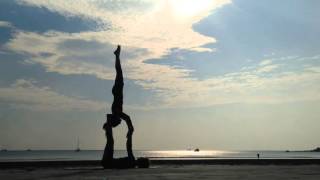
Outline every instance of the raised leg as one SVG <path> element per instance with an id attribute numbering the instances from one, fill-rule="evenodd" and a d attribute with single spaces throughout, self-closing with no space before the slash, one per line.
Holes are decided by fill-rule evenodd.
<path id="1" fill-rule="evenodd" d="M 120 56 L 121 46 L 118 45 L 118 46 L 115 52 L 114 53 L 116 57 L 115 63 L 116 75 L 116 84 L 117 82 L 120 83 L 122 82 L 123 85 L 123 76 L 120 60 Z"/>
<path id="2" fill-rule="evenodd" d="M 120 60 L 120 54 L 121 48 L 119 45 L 117 49 L 114 53 L 116 57 L 115 62 L 116 76 L 114 85 L 112 89 L 113 97 L 114 95 L 114 100 L 112 106 L 112 114 L 116 115 L 121 113 L 122 112 L 123 100 L 123 86 L 124 88 L 123 75 Z"/>

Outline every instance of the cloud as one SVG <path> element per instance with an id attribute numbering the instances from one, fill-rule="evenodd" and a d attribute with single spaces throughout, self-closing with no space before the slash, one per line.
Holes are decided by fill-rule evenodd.
<path id="1" fill-rule="evenodd" d="M 30 55 L 28 62 L 41 64 L 50 72 L 57 72 L 63 74 L 85 74 L 94 75 L 99 78 L 104 79 L 114 79 L 113 58 L 113 50 L 115 44 L 122 44 L 127 55 L 123 56 L 123 64 L 126 75 L 131 79 L 145 88 L 157 91 L 169 90 L 175 87 L 171 83 L 182 82 L 189 74 L 190 70 L 174 68 L 167 66 L 143 63 L 148 59 L 157 59 L 169 53 L 170 49 L 177 48 L 200 52 L 209 51 L 213 49 L 203 48 L 204 45 L 215 42 L 214 38 L 202 35 L 194 31 L 192 26 L 205 17 L 213 10 L 231 2 L 229 0 L 207 1 L 208 0 L 199 1 L 196 10 L 190 5 L 191 0 L 179 1 L 180 5 L 185 4 L 182 9 L 171 1 L 140 1 L 140 7 L 135 6 L 127 1 L 87 1 L 83 0 L 67 2 L 59 0 L 51 1 L 25 0 L 20 0 L 20 4 L 40 7 L 44 7 L 51 11 L 59 13 L 67 17 L 74 16 L 93 19 L 101 22 L 101 27 L 96 32 L 67 33 L 54 31 L 50 31 L 43 33 L 38 33 L 21 31 L 17 31 L 13 38 L 6 44 L 7 48 L 18 53 L 24 53 Z M 76 45 L 66 47 L 66 43 L 74 41 L 85 45 L 74 48 Z M 111 25 L 112 28 L 105 28 L 105 24 Z M 93 49 L 89 50 L 94 44 L 98 45 Z M 148 86 L 147 83 L 153 83 L 153 86 Z M 125 7 L 120 10 L 116 9 L 120 7 Z M 101 57 L 105 58 L 104 64 Z M 147 5 L 147 9 L 143 7 Z"/>
<path id="2" fill-rule="evenodd" d="M 132 7 L 125 1 L 86 1 L 83 0 L 67 2 L 60 0 L 51 1 L 29 0 L 22 0 L 24 5 L 43 7 L 66 16 L 76 16 L 101 21 L 101 26 L 97 31 L 91 32 L 69 33 L 50 31 L 43 33 L 27 32 L 18 30 L 12 39 L 6 44 L 7 48 L 18 53 L 24 53 L 30 56 L 28 62 L 41 64 L 49 71 L 64 74 L 84 74 L 93 75 L 99 78 L 113 80 L 114 76 L 114 58 L 112 53 L 116 44 L 122 44 L 124 53 L 122 57 L 123 70 L 126 77 L 146 89 L 156 92 L 153 102 L 146 103 L 145 107 L 195 107 L 229 103 L 251 102 L 270 103 L 319 99 L 318 91 L 319 87 L 318 83 L 320 79 L 317 72 L 301 68 L 299 71 L 281 70 L 278 62 L 290 64 L 286 60 L 298 60 L 298 57 L 291 56 L 265 60 L 258 65 L 250 68 L 245 68 L 241 71 L 212 77 L 207 79 L 199 79 L 191 76 L 191 70 L 156 64 L 146 64 L 145 59 L 158 59 L 171 52 L 175 48 L 199 52 L 214 50 L 203 47 L 207 44 L 216 42 L 214 38 L 202 35 L 194 31 L 192 26 L 207 16 L 212 11 L 231 2 L 229 1 L 201 1 L 206 5 L 195 8 L 201 10 L 194 11 L 188 6 L 189 1 L 183 1 L 186 3 L 183 10 L 176 8 L 180 7 L 170 1 L 139 1 L 142 5 Z M 304 57 L 307 62 L 319 60 L 315 57 Z M 111 24 L 111 28 L 105 28 L 105 24 Z M 113 10 L 121 7 L 126 7 L 119 10 Z M 275 72 L 275 68 L 280 70 Z M 147 4 L 147 8 L 143 7 Z"/>
<path id="3" fill-rule="evenodd" d="M 26 109 L 36 111 L 69 111 L 73 110 L 78 111 L 97 111 L 102 110 L 106 108 L 106 104 L 103 102 L 99 102 L 85 99 L 78 97 L 69 97 L 58 93 L 54 91 L 48 87 L 40 87 L 36 86 L 36 81 L 32 80 L 19 79 L 9 87 L 4 87 L 0 88 L 0 103 L 3 103 L 13 108 L 22 109 Z"/>
<path id="4" fill-rule="evenodd" d="M 249 103 L 276 103 L 317 99 L 319 98 L 317 92 L 319 79 L 319 75 L 314 70 L 306 68 L 298 71 L 282 70 L 274 72 L 275 69 L 279 69 L 281 64 L 295 66 L 299 66 L 299 62 L 309 62 L 319 61 L 319 56 L 307 57 L 284 57 L 274 58 L 249 68 L 244 68 L 239 72 L 235 72 L 201 80 L 191 76 L 192 70 L 184 69 L 179 69 L 165 65 L 151 64 L 144 63 L 143 57 L 150 57 L 151 52 L 147 49 L 139 49 L 124 46 L 122 60 L 126 78 L 130 79 L 145 89 L 157 92 L 153 102 L 147 102 L 143 108 L 176 107 L 192 107 L 207 106 L 215 104 L 238 103 L 244 102 Z M 20 31 L 15 36 L 6 46 L 15 51 L 30 54 L 32 55 L 31 63 L 39 63 L 46 67 L 48 71 L 58 72 L 62 74 L 90 74 L 102 79 L 114 80 L 114 70 L 113 68 L 114 58 L 112 54 L 114 46 L 107 42 L 102 41 L 95 37 L 96 33 L 80 33 L 73 34 L 57 32 L 49 32 L 42 34 Z M 299 92 L 291 91 L 298 88 Z M 267 73 L 270 77 L 264 77 Z M 29 45 L 36 42 L 36 45 Z"/>
<path id="5" fill-rule="evenodd" d="M 175 107 L 197 107 L 208 106 L 216 104 L 241 103 L 279 103 L 303 101 L 315 101 L 320 100 L 319 90 L 320 86 L 318 82 L 320 82 L 319 65 L 312 65 L 301 68 L 300 61 L 302 59 L 309 63 L 320 60 L 317 55 L 310 57 L 304 57 L 286 58 L 284 57 L 274 58 L 274 62 L 280 62 L 285 64 L 284 66 L 290 65 L 294 67 L 299 67 L 298 70 L 280 69 L 276 72 L 272 71 L 281 66 L 278 64 L 270 64 L 263 67 L 259 65 L 248 68 L 244 68 L 240 71 L 212 77 L 207 79 L 193 79 L 189 77 L 179 82 L 179 80 L 171 83 L 171 90 L 160 92 L 161 95 L 164 99 L 166 106 Z M 147 84 L 144 86 L 158 86 L 154 84 Z"/>
<path id="6" fill-rule="evenodd" d="M 4 21 L 0 21 L 0 27 L 13 28 L 14 27 L 10 22 Z"/>
<path id="7" fill-rule="evenodd" d="M 112 57 L 112 51 L 111 46 L 107 42 L 101 43 L 91 40 L 91 38 L 85 38 L 85 34 L 82 38 L 80 34 L 72 34 L 52 31 L 41 34 L 37 33 L 18 31 L 6 46 L 13 51 L 24 54 L 28 54 L 32 57 L 26 61 L 30 63 L 38 63 L 45 67 L 48 72 L 56 72 L 67 75 L 70 74 L 85 74 L 94 75 L 102 79 L 109 79 L 113 78 L 113 68 L 106 65 L 109 59 L 107 57 Z M 105 60 L 106 64 L 102 64 L 103 60 Z M 73 45 L 69 44 L 73 43 Z"/>
<path id="8" fill-rule="evenodd" d="M 132 3 L 125 1 L 98 0 L 90 1 L 83 0 L 67 2 L 63 0 L 46 1 L 38 0 L 22 0 L 21 2 L 26 5 L 30 5 L 40 7 L 44 7 L 50 10 L 61 14 L 65 16 L 76 16 L 86 18 L 94 19 L 101 22 L 101 30 L 111 25 L 112 29 L 108 28 L 104 33 L 100 33 L 100 38 L 105 39 L 112 44 L 122 44 L 133 47 L 147 49 L 153 54 L 152 58 L 158 58 L 167 53 L 169 49 L 176 48 L 187 49 L 197 51 L 201 51 L 205 50 L 210 51 L 210 49 L 200 47 L 206 44 L 215 42 L 214 38 L 202 35 L 194 31 L 192 25 L 209 15 L 210 12 L 222 6 L 230 3 L 230 0 L 221 0 L 213 1 L 203 0 L 199 1 L 196 9 L 189 5 L 193 4 L 190 0 L 168 1 L 159 0 L 149 1 L 135 1 L 140 3 L 139 9 Z"/>
<path id="9" fill-rule="evenodd" d="M 267 65 L 262 67 L 256 70 L 260 73 L 265 73 L 270 72 L 280 67 L 280 65 L 276 64 L 272 64 L 274 65 Z"/>
<path id="10" fill-rule="evenodd" d="M 320 66 L 316 66 L 318 67 L 306 67 L 305 69 L 306 71 L 310 71 L 316 73 L 320 73 Z"/>
<path id="11" fill-rule="evenodd" d="M 265 60 L 263 61 L 258 65 L 263 66 L 268 65 L 272 63 L 272 60 Z"/>
<path id="12" fill-rule="evenodd" d="M 54 12 L 59 13 L 67 17 L 74 16 L 93 19 L 99 22 L 101 27 L 94 32 L 68 33 L 49 31 L 45 33 L 18 32 L 12 40 L 6 45 L 12 50 L 17 52 L 30 54 L 32 57 L 29 62 L 34 62 L 39 63 L 46 67 L 48 71 L 58 72 L 64 74 L 88 74 L 97 76 L 98 78 L 111 79 L 113 75 L 113 71 L 106 66 L 97 65 L 93 62 L 96 56 L 94 55 L 85 61 L 79 61 L 79 54 L 84 56 L 81 52 L 86 50 L 87 46 L 71 53 L 61 51 L 61 47 L 58 46 L 65 43 L 64 41 L 76 40 L 95 41 L 105 45 L 109 45 L 109 49 L 105 48 L 106 58 L 114 56 L 108 52 L 112 52 L 114 45 L 121 44 L 126 46 L 125 51 L 131 50 L 142 50 L 139 57 L 131 58 L 124 65 L 128 65 L 132 69 L 139 69 L 143 71 L 136 71 L 132 73 L 139 76 L 131 78 L 136 79 L 143 79 L 139 74 L 146 69 L 146 66 L 157 72 L 162 72 L 168 69 L 167 67 L 151 65 L 145 65 L 144 61 L 148 59 L 158 59 L 170 52 L 170 49 L 177 48 L 200 52 L 208 51 L 212 51 L 212 49 L 201 47 L 207 44 L 216 42 L 214 38 L 202 35 L 194 31 L 192 26 L 205 17 L 213 10 L 231 2 L 228 0 L 222 0 L 212 1 L 204 0 L 197 2 L 197 9 L 189 5 L 193 4 L 190 0 L 186 0 L 172 1 L 164 1 L 160 0 L 156 1 L 144 0 L 140 1 L 125 1 L 97 0 L 91 1 L 83 0 L 66 2 L 62 0 L 47 1 L 35 0 L 20 0 L 19 3 L 23 5 L 42 7 Z M 180 74 L 179 70 L 174 70 L 172 67 L 171 71 L 176 71 Z M 44 54 L 52 56 L 43 57 Z M 89 57 L 89 53 L 85 56 Z M 113 45 L 111 50 L 110 45 Z"/>

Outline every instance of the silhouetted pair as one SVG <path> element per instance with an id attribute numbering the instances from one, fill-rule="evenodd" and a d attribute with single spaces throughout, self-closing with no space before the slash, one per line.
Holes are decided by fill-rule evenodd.
<path id="1" fill-rule="evenodd" d="M 118 44 L 118 46 L 114 53 L 116 57 L 115 62 L 116 76 L 114 85 L 112 89 L 112 93 L 114 98 L 111 110 L 112 110 L 112 114 L 107 114 L 107 121 L 104 125 L 103 128 L 106 134 L 107 142 L 103 155 L 102 164 L 104 168 L 133 168 L 137 166 L 145 168 L 149 166 L 149 162 L 147 158 L 140 158 L 136 161 L 132 150 L 132 137 L 134 129 L 131 120 L 129 116 L 123 112 L 123 88 L 124 86 L 122 70 L 120 60 L 120 56 L 121 48 Z M 112 128 L 116 127 L 121 123 L 121 119 L 125 121 L 128 127 L 126 147 L 127 149 L 128 157 L 120 158 L 117 159 L 113 158 L 114 150 L 114 142 Z"/>

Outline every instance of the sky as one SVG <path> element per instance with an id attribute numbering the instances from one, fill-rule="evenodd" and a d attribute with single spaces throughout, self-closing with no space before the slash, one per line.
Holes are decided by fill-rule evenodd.
<path id="1" fill-rule="evenodd" d="M 319 41 L 320 25 L 320 0 L 258 0 L 93 0 L 0 0 L 0 148 L 13 149 L 75 149 L 79 137 L 81 149 L 103 149 L 106 141 L 102 127 L 105 121 L 105 114 L 110 113 L 113 98 L 111 91 L 115 76 L 113 52 L 118 44 L 122 45 L 121 60 L 125 79 L 124 96 L 124 112 L 130 115 L 135 129 L 132 148 L 142 150 L 178 150 L 192 148 L 219 150 L 263 150 L 312 149 L 319 146 L 320 130 L 320 45 Z M 125 149 L 126 133 L 127 129 L 124 122 L 114 132 L 116 149 Z"/>

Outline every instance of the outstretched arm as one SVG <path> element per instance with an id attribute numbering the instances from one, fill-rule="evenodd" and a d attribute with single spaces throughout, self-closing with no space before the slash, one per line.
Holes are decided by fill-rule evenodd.
<path id="1" fill-rule="evenodd" d="M 132 133 L 128 133 L 130 132 L 128 130 L 127 139 L 126 145 L 128 156 L 130 160 L 134 160 L 135 159 L 133 154 L 132 145 Z"/>
<path id="2" fill-rule="evenodd" d="M 124 120 L 126 122 L 128 129 L 128 135 L 129 133 L 132 134 L 134 130 L 133 124 L 132 126 L 132 122 L 130 116 L 129 116 L 126 114 L 122 112 L 120 115 L 120 118 Z"/>
<path id="3" fill-rule="evenodd" d="M 131 119 L 129 118 L 131 117 L 124 113 L 123 114 L 122 112 L 121 117 L 126 123 L 128 127 L 127 140 L 126 144 L 127 150 L 128 155 L 129 159 L 133 160 L 135 159 L 133 154 L 132 147 L 132 135 L 134 130 Z"/>

